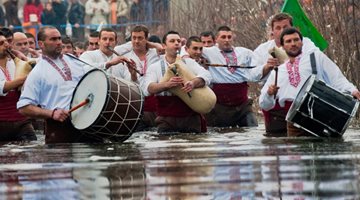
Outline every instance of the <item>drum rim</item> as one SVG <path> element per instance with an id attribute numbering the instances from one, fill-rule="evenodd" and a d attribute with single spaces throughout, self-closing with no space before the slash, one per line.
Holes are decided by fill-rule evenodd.
<path id="1" fill-rule="evenodd" d="M 360 103 L 358 100 L 356 100 L 352 113 L 351 113 L 349 118 L 345 124 L 343 130 L 341 132 L 342 136 L 344 134 L 350 123 L 353 118 L 356 114 L 359 107 L 359 103 Z"/>
<path id="2" fill-rule="evenodd" d="M 316 75 L 312 74 L 313 75 L 310 75 L 304 83 L 302 87 L 299 91 L 290 107 L 286 116 L 286 121 L 293 123 L 295 122 L 290 121 L 290 116 L 292 120 L 293 117 L 295 116 L 291 114 L 290 113 L 289 111 L 293 110 L 297 111 L 299 109 L 292 108 L 295 107 L 295 103 L 294 103 L 296 99 L 300 96 L 300 91 L 306 86 L 305 90 L 307 94 L 309 92 L 313 84 L 308 84 L 315 82 L 316 78 Z M 304 95 L 299 102 L 299 105 L 302 105 L 303 101 L 304 102 L 306 95 Z"/>
<path id="3" fill-rule="evenodd" d="M 70 110 L 74 99 L 74 96 L 80 84 L 89 73 L 90 75 L 90 72 L 98 71 L 102 72 L 106 77 L 107 75 L 107 74 L 104 70 L 96 68 L 90 70 L 81 78 L 76 87 L 74 91 L 73 90 L 72 98 L 70 104 Z M 92 125 L 98 121 L 100 117 L 100 116 L 103 111 L 105 107 L 105 105 L 107 105 L 109 100 L 107 97 L 105 101 L 100 113 L 91 125 Z M 92 126 L 89 126 L 83 129 L 80 129 L 76 128 L 71 119 L 71 114 L 70 113 L 70 120 L 73 126 L 77 129 L 81 131 L 85 131 L 91 127 Z M 109 90 L 109 80 L 107 77 L 107 96 L 108 98 Z"/>

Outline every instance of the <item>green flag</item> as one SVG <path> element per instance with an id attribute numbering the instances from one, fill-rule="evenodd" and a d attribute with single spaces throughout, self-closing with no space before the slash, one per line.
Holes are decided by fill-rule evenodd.
<path id="1" fill-rule="evenodd" d="M 302 35 L 311 39 L 318 48 L 322 51 L 328 47 L 328 43 L 327 42 L 317 30 L 315 27 L 308 18 L 302 8 L 298 1 L 299 0 L 286 0 L 280 12 L 284 12 L 290 14 L 293 18 L 293 23 L 294 27 L 296 27 L 301 31 Z"/>

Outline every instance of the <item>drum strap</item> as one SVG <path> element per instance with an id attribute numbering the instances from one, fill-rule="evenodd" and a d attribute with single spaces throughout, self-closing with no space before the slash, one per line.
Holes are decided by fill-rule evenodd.
<path id="1" fill-rule="evenodd" d="M 165 61 L 163 60 L 161 60 L 161 68 L 162 76 L 164 76 L 165 72 Z"/>
<path id="2" fill-rule="evenodd" d="M 162 58 L 161 63 L 161 68 L 162 78 L 164 76 L 165 72 L 165 62 Z M 163 95 L 164 93 L 164 96 L 171 96 L 171 93 L 166 91 L 164 91 Z"/>
<path id="3" fill-rule="evenodd" d="M 69 56 L 69 57 L 78 61 L 93 68 L 97 69 L 97 67 L 95 67 L 84 61 L 69 53 L 64 54 L 68 56 Z"/>
<path id="4" fill-rule="evenodd" d="M 316 62 L 316 61 L 315 57 L 314 52 L 310 54 L 310 59 L 312 70 L 312 74 L 313 74 L 317 75 Z"/>
<path id="5" fill-rule="evenodd" d="M 165 62 L 162 58 L 161 63 L 161 68 L 162 76 L 164 76 L 165 72 Z M 186 65 L 185 59 L 182 59 L 182 60 Z"/>

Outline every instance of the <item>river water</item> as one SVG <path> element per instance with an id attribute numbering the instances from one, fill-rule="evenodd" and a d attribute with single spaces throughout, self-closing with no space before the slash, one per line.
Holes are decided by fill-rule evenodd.
<path id="1" fill-rule="evenodd" d="M 360 161 L 360 139 L 359 130 L 350 128 L 341 139 L 311 138 L 267 138 L 263 136 L 265 126 L 261 125 L 257 128 L 243 129 L 213 129 L 205 134 L 193 134 L 159 135 L 152 131 L 134 133 L 126 142 L 114 144 L 67 144 L 45 145 L 43 135 L 38 141 L 29 143 L 7 143 L 1 145 L 0 157 L 1 161 L 0 170 L 0 199 L 111 199 L 150 199 L 154 200 L 213 199 L 228 200 L 243 199 L 360 199 L 359 167 Z"/>

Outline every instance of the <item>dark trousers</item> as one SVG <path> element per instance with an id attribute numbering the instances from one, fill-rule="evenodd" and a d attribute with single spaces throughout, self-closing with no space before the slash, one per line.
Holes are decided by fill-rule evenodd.
<path id="1" fill-rule="evenodd" d="M 199 115 L 191 115 L 193 116 L 183 117 L 176 117 L 158 116 L 155 121 L 157 125 L 158 131 L 160 133 L 180 132 L 181 133 L 198 133 L 203 132 L 202 125 L 201 116 Z"/>
<path id="2" fill-rule="evenodd" d="M 155 120 L 157 116 L 155 112 L 150 112 L 144 111 L 143 114 L 142 118 L 139 121 L 137 127 L 135 131 L 142 131 L 147 130 L 153 127 L 157 127 L 156 126 Z"/>
<path id="3" fill-rule="evenodd" d="M 28 119 L 25 120 L 13 122 L 1 121 L 0 124 L 0 141 L 30 141 L 37 140 L 34 129 L 30 120 Z"/>
<path id="4" fill-rule="evenodd" d="M 47 119 L 49 120 L 46 120 L 45 133 L 45 142 L 46 144 L 53 143 L 89 143 L 104 142 L 101 138 L 82 133 L 71 124 L 70 120 L 68 120 L 64 122 L 55 121 L 51 119 Z"/>
<path id="5" fill-rule="evenodd" d="M 84 29 L 83 27 L 79 27 L 79 28 L 72 27 L 72 35 L 73 33 L 72 37 L 75 42 L 79 42 L 84 41 L 84 36 L 85 38 L 84 33 L 85 35 Z"/>
<path id="6" fill-rule="evenodd" d="M 217 103 L 214 109 L 209 113 L 205 115 L 207 123 L 208 126 L 219 127 L 224 127 L 235 126 L 244 127 L 246 126 L 251 127 L 256 126 L 258 125 L 257 120 L 255 114 L 252 109 L 253 100 L 249 99 L 249 100 L 241 105 L 237 106 L 228 106 L 222 105 Z"/>
<path id="7" fill-rule="evenodd" d="M 283 137 L 287 136 L 287 123 L 285 119 L 286 117 L 287 111 L 285 110 L 270 110 L 269 112 L 268 110 L 269 116 L 269 118 L 267 122 L 265 119 L 266 136 L 277 137 Z"/>

